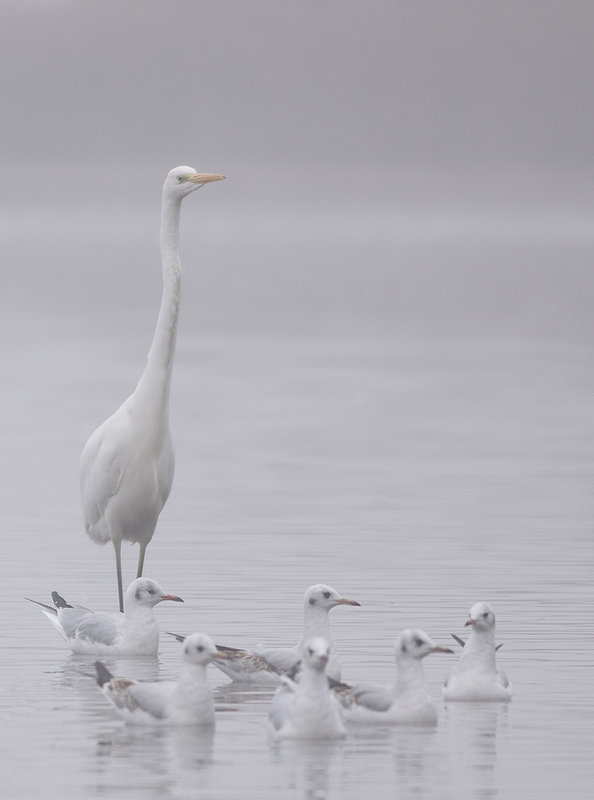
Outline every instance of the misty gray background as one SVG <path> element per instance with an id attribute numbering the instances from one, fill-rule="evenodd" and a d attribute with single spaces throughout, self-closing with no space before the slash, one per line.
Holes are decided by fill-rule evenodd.
<path id="1" fill-rule="evenodd" d="M 3 119 L 0 127 L 1 395 L 0 649 L 3 792 L 6 797 L 116 797 L 124 800 L 341 798 L 388 798 L 582 798 L 592 793 L 592 483 L 593 35 L 592 2 L 324 2 L 112 2 L 5 0 L 0 6 L 0 73 Z M 51 589 L 98 609 L 116 608 L 113 553 L 92 544 L 83 532 L 78 493 L 78 458 L 87 436 L 131 391 L 144 363 L 161 293 L 158 235 L 161 185 L 168 169 L 181 163 L 228 177 L 185 200 L 182 211 L 183 291 L 170 412 L 177 462 L 174 488 L 147 554 L 146 573 L 186 600 L 180 608 L 158 609 L 163 630 L 201 628 L 229 645 L 290 644 L 298 637 L 302 591 L 321 580 L 363 603 L 332 620 L 347 680 L 391 682 L 393 642 L 402 627 L 422 626 L 442 645 L 463 628 L 470 604 L 486 599 L 496 607 L 501 663 L 516 687 L 510 708 L 443 705 L 439 689 L 447 665 L 437 657 L 425 666 L 440 714 L 436 731 L 355 731 L 338 747 L 270 748 L 265 733 L 270 694 L 236 693 L 211 674 L 219 711 L 215 738 L 123 729 L 88 676 L 94 665 L 71 657 L 43 617 L 23 596 L 48 600 Z M 114 659 L 110 668 L 129 677 L 173 677 L 180 661 L 177 644 L 163 637 L 159 661 L 139 664 Z M 130 580 L 137 551 L 124 548 L 124 574 Z"/>
<path id="2" fill-rule="evenodd" d="M 262 2 L 174 3 L 7 2 L 3 4 L 0 38 L 3 91 L 1 231 L 7 270 L 4 302 L 34 305 L 41 315 L 95 314 L 95 299 L 103 316 L 117 286 L 129 313 L 152 315 L 151 302 L 159 288 L 156 236 L 161 181 L 168 168 L 181 163 L 226 174 L 229 181 L 184 210 L 184 245 L 187 249 L 184 314 L 200 321 L 200 330 L 340 330 L 412 326 L 422 332 L 490 330 L 506 334 L 589 336 L 591 329 L 592 160 L 593 136 L 592 39 L 594 11 L 590 2 Z M 141 230 L 145 249 L 129 242 Z"/>

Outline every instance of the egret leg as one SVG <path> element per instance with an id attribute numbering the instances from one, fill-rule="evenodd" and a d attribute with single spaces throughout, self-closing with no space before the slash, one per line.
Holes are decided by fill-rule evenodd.
<path id="1" fill-rule="evenodd" d="M 123 592 L 122 581 L 121 554 L 121 539 L 112 539 L 114 547 L 116 563 L 116 569 L 118 589 L 119 606 L 120 612 L 124 612 Z"/>
<path id="2" fill-rule="evenodd" d="M 148 543 L 144 542 L 139 544 L 139 557 L 138 561 L 137 578 L 142 576 L 145 555 L 147 544 Z"/>

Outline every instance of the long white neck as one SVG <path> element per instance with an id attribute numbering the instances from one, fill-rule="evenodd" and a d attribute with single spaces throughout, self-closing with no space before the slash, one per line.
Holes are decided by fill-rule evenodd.
<path id="1" fill-rule="evenodd" d="M 181 282 L 181 262 L 179 254 L 179 234 L 181 198 L 171 197 L 164 189 L 162 200 L 160 242 L 163 276 L 163 287 L 161 303 L 152 343 L 148 356 L 146 366 L 135 391 L 152 404 L 156 404 L 165 414 L 168 405 L 175 348 L 179 310 Z"/>

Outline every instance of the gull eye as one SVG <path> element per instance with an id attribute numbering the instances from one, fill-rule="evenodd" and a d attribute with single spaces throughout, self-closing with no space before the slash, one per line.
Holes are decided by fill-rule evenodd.
<path id="1" fill-rule="evenodd" d="M 323 594 L 324 598 L 329 599 L 330 597 L 330 592 L 328 591 L 324 591 Z"/>
<path id="2" fill-rule="evenodd" d="M 178 183 L 182 183 L 185 180 L 183 175 L 181 175 L 177 177 L 177 179 Z"/>
<path id="3" fill-rule="evenodd" d="M 489 615 L 488 612 L 484 612 L 482 616 L 486 619 Z"/>
<path id="4" fill-rule="evenodd" d="M 420 638 L 417 637 L 414 642 L 417 647 L 422 647 L 424 643 L 424 641 Z"/>
<path id="5" fill-rule="evenodd" d="M 312 648 L 308 648 L 308 651 L 309 655 L 313 655 L 314 652 Z"/>
<path id="6" fill-rule="evenodd" d="M 149 587 L 147 591 L 148 591 L 148 593 L 152 595 L 155 594 L 155 589 L 151 587 Z"/>
<path id="7" fill-rule="evenodd" d="M 200 653 L 204 651 L 204 646 L 202 645 L 197 645 L 196 650 Z"/>

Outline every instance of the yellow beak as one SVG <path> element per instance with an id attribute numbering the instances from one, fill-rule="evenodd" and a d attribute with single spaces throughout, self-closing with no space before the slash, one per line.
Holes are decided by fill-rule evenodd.
<path id="1" fill-rule="evenodd" d="M 202 184 L 215 181 L 223 180 L 225 176 L 219 174 L 213 173 L 196 173 L 189 176 L 187 181 L 194 183 L 198 184 L 198 183 Z"/>

